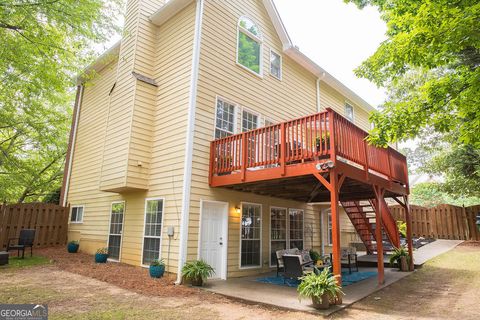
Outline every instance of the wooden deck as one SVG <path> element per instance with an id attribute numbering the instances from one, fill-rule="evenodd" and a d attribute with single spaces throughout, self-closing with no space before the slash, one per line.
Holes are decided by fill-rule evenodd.
<path id="1" fill-rule="evenodd" d="M 334 166 L 339 173 L 345 174 L 345 180 L 340 193 L 341 200 L 372 199 L 374 195 L 371 185 L 376 184 L 386 189 L 386 197 L 408 194 L 408 180 L 406 158 L 393 148 L 379 148 L 368 144 L 366 140 L 367 133 L 332 110 L 328 109 L 323 112 L 282 123 L 231 136 L 211 142 L 210 174 L 210 187 L 222 187 L 308 202 L 318 202 L 329 201 L 329 190 L 320 187 L 319 182 L 314 174 L 325 174 Z"/>

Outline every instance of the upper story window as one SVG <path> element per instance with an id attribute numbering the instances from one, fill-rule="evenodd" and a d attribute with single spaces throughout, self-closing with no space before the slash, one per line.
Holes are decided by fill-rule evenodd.
<path id="1" fill-rule="evenodd" d="M 345 113 L 346 117 L 349 121 L 354 122 L 354 110 L 353 106 L 347 103 L 345 105 Z"/>
<path id="2" fill-rule="evenodd" d="M 270 52 L 270 71 L 271 75 L 280 80 L 281 80 L 282 76 L 282 59 L 281 55 L 278 54 L 272 50 Z"/>
<path id="3" fill-rule="evenodd" d="M 235 105 L 234 105 L 223 100 L 219 98 L 217 100 L 216 112 L 215 129 L 215 139 L 223 138 L 234 134 L 235 128 Z"/>
<path id="4" fill-rule="evenodd" d="M 258 128 L 258 122 L 259 118 L 256 114 L 243 110 L 242 115 L 242 132 L 253 130 Z"/>
<path id="5" fill-rule="evenodd" d="M 258 75 L 262 76 L 262 56 L 263 44 L 262 46 L 263 39 L 259 27 L 251 20 L 245 17 L 240 17 L 238 25 L 237 54 L 237 63 Z"/>

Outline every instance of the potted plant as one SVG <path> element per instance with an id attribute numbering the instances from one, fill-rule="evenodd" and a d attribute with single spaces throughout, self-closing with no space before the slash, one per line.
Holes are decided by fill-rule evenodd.
<path id="1" fill-rule="evenodd" d="M 152 278 L 160 278 L 164 275 L 165 269 L 165 264 L 163 259 L 158 260 L 157 258 L 150 263 L 149 269 L 149 273 Z"/>
<path id="2" fill-rule="evenodd" d="M 339 294 L 344 294 L 337 282 L 337 277 L 331 274 L 329 268 L 325 268 L 320 274 L 310 273 L 300 278 L 301 282 L 298 287 L 297 290 L 299 294 L 299 299 L 304 298 L 311 298 L 313 307 L 317 309 L 328 309 L 330 305 L 330 300 L 336 299 Z"/>
<path id="3" fill-rule="evenodd" d="M 106 263 L 108 258 L 108 248 L 101 248 L 97 250 L 95 256 L 95 262 L 98 263 Z"/>
<path id="4" fill-rule="evenodd" d="M 409 266 L 410 258 L 409 253 L 407 248 L 405 246 L 401 246 L 397 248 L 394 248 L 394 251 L 390 258 L 389 262 L 392 267 L 396 264 L 398 264 L 400 271 L 408 271 L 409 269 L 408 264 Z"/>
<path id="5" fill-rule="evenodd" d="M 330 148 L 330 133 L 328 132 L 324 133 L 322 133 L 321 136 L 317 136 L 316 139 L 316 149 L 318 153 L 321 149 L 324 150 L 329 150 Z"/>
<path id="6" fill-rule="evenodd" d="M 317 264 L 317 261 L 321 260 L 321 255 L 316 251 L 312 249 L 310 249 L 309 254 L 310 252 L 310 256 L 315 265 Z"/>
<path id="7" fill-rule="evenodd" d="M 190 281 L 193 286 L 202 286 L 204 282 L 209 277 L 216 273 L 213 268 L 208 264 L 202 260 L 194 260 L 196 261 L 187 262 L 182 269 L 182 275 L 186 280 Z"/>
<path id="8" fill-rule="evenodd" d="M 79 248 L 79 241 L 75 241 L 77 240 L 68 242 L 67 247 L 68 254 L 69 253 L 77 253 Z"/>

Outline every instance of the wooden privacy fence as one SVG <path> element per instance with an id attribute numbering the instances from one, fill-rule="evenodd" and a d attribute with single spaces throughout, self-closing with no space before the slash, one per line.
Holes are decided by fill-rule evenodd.
<path id="1" fill-rule="evenodd" d="M 69 207 L 63 207 L 58 205 L 52 204 L 34 203 L 36 204 L 26 204 L 0 205 L 0 251 L 5 249 L 9 238 L 18 238 L 21 229 L 36 229 L 34 247 L 45 247 L 65 244 L 67 240 L 67 234 Z"/>
<path id="2" fill-rule="evenodd" d="M 412 230 L 413 236 L 440 239 L 473 240 L 480 240 L 480 233 L 476 226 L 476 217 L 480 212 L 480 206 L 462 207 L 450 205 L 440 205 L 432 208 L 428 208 L 411 205 Z M 405 221 L 405 212 L 402 206 L 391 206 L 390 209 L 393 217 L 397 220 Z"/>

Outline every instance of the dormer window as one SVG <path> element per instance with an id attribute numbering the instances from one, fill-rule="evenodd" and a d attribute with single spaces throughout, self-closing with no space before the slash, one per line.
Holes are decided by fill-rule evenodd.
<path id="1" fill-rule="evenodd" d="M 240 17 L 238 24 L 237 55 L 237 63 L 248 70 L 262 77 L 262 62 L 263 42 L 263 38 L 258 25 L 248 18 L 244 17 Z"/>

